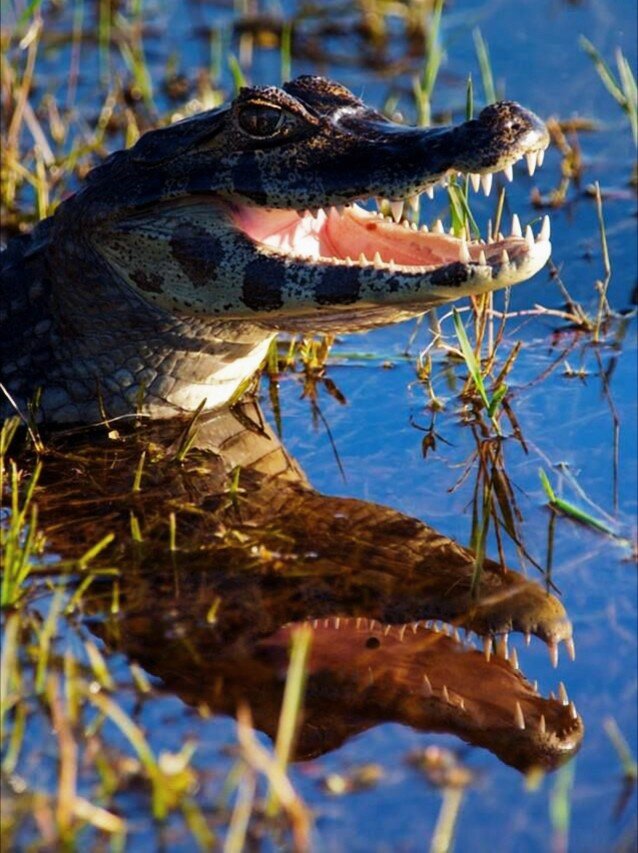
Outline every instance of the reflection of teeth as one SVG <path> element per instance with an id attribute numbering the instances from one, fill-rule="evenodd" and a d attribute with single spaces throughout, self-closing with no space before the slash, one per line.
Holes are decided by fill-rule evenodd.
<path id="1" fill-rule="evenodd" d="M 447 703 L 450 703 L 450 699 L 447 687 L 444 683 L 441 692 L 443 700 Z"/>
<path id="2" fill-rule="evenodd" d="M 481 184 L 481 177 L 478 173 L 473 173 L 469 175 L 471 183 L 473 188 L 474 192 L 478 192 Z"/>
<path id="3" fill-rule="evenodd" d="M 521 706 L 517 700 L 515 707 L 515 711 L 514 720 L 516 725 L 519 729 L 524 730 L 525 728 L 525 720 Z"/>
<path id="4" fill-rule="evenodd" d="M 537 152 L 531 151 L 532 152 L 527 152 L 525 156 L 527 164 L 529 175 L 533 177 L 537 164 Z"/>
<path id="5" fill-rule="evenodd" d="M 491 191 L 493 179 L 492 172 L 481 176 L 481 184 L 485 197 L 489 196 Z"/>
<path id="6" fill-rule="evenodd" d="M 508 634 L 499 635 L 496 639 L 495 646 L 496 654 L 500 657 L 506 660 L 508 659 Z"/>
<path id="7" fill-rule="evenodd" d="M 539 724 L 538 729 L 541 734 L 545 734 L 546 732 L 546 724 L 545 717 L 542 713 L 539 720 Z"/>
<path id="8" fill-rule="evenodd" d="M 491 657 L 492 649 L 492 641 L 491 637 L 485 637 L 483 640 L 483 650 L 484 656 L 487 662 L 489 662 Z"/>
<path id="9" fill-rule="evenodd" d="M 513 168 L 511 164 L 502 169 L 505 175 L 505 176 L 509 182 L 513 182 Z"/>
<path id="10" fill-rule="evenodd" d="M 522 231 L 520 222 L 519 218 L 517 214 L 513 214 L 512 219 L 511 231 L 511 235 L 518 238 L 522 237 Z"/>
<path id="11" fill-rule="evenodd" d="M 433 692 L 430 680 L 426 674 L 423 674 L 422 685 L 423 693 L 426 698 L 432 697 Z"/>

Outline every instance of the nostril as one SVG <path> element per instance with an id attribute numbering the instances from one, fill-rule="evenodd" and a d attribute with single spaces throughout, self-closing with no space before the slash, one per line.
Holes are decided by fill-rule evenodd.
<path id="1" fill-rule="evenodd" d="M 366 648 L 373 649 L 379 648 L 381 644 L 380 640 L 376 637 L 369 637 L 365 643 Z"/>

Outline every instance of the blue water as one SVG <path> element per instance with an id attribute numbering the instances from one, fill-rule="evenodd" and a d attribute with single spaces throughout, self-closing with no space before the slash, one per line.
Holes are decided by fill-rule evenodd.
<path id="1" fill-rule="evenodd" d="M 434 111 L 452 106 L 463 112 L 466 76 L 472 72 L 478 103 L 482 94 L 471 29 L 477 25 L 488 43 L 498 92 L 526 104 L 542 116 L 593 117 L 602 129 L 578 135 L 585 165 L 582 187 L 599 180 L 606 194 L 604 213 L 613 272 L 608 296 L 613 310 L 630 310 L 637 278 L 636 197 L 628 183 L 636 153 L 628 122 L 599 79 L 577 38 L 584 33 L 613 65 L 614 50 L 620 46 L 636 68 L 636 11 L 634 2 L 531 0 L 516 2 L 453 3 L 442 19 L 446 58 L 434 99 Z M 331 429 L 346 477 L 343 481 L 325 430 L 311 430 L 308 405 L 294 376 L 280 383 L 285 443 L 317 489 L 387 504 L 425 521 L 465 544 L 469 542 L 472 478 L 452 492 L 474 447 L 469 431 L 458 426 L 458 402 L 441 357 L 435 355 L 434 388 L 447 406 L 437 417 L 436 430 L 446 441 L 424 459 L 421 452 L 422 434 L 409 420 L 428 426 L 427 395 L 417 380 L 413 361 L 402 357 L 415 325 L 404 324 L 358 336 L 344 336 L 335 347 L 330 375 L 348 400 L 344 407 L 323 393 L 319 402 Z M 610 519 L 621 537 L 635 536 L 637 482 L 636 459 L 636 323 L 629 318 L 622 341 L 614 348 L 612 335 L 597 349 L 567 330 L 556 341 L 554 333 L 566 324 L 554 317 L 523 314 L 508 323 L 506 346 L 521 338 L 524 344 L 508 383 L 516 390 L 513 406 L 529 445 L 528 455 L 513 440 L 506 444 L 507 467 L 524 517 L 522 532 L 527 549 L 542 566 L 546 563 L 548 511 L 537 471 L 541 466 L 564 497 Z M 317 815 L 318 850 L 426 850 L 440 806 L 440 794 L 404 761 L 407 752 L 435 741 L 459 749 L 479 778 L 464 800 L 457 830 L 457 850 L 544 851 L 552 834 L 548 800 L 556 777 L 547 778 L 536 793 L 525 792 L 523 777 L 486 752 L 468 749 L 453 739 L 423 735 L 397 725 L 383 725 L 357 737 L 333 753 L 292 770 L 293 781 Z M 572 664 L 563 657 L 556 673 L 539 642 L 526 649 L 515 640 L 523 668 L 547 693 L 562 678 L 585 721 L 586 737 L 576 762 L 569 836 L 571 851 L 607 851 L 636 832 L 635 796 L 618 819 L 613 810 L 621 789 L 620 764 L 602 723 L 613 716 L 636 756 L 637 587 L 635 566 L 626 545 L 559 518 L 553 556 L 555 579 L 574 624 L 578 658 Z M 572 186 L 566 206 L 552 212 L 553 261 L 571 295 L 593 313 L 598 300 L 593 283 L 604 276 L 595 203 Z M 186 75 L 208 62 L 208 46 L 194 31 L 199 23 L 228 29 L 234 15 L 212 4 L 155 3 L 154 28 L 145 41 L 149 64 L 159 79 L 169 54 L 177 54 Z M 175 698 L 146 704 L 143 717 L 153 749 L 178 749 L 187 729 L 202 739 L 196 761 L 221 780 L 229 764 L 218 749 L 234 737 L 231 720 L 194 721 Z M 408 120 L 414 117 L 409 99 L 410 75 L 388 78 L 356 66 L 319 68 L 309 61 L 294 59 L 293 74 L 327 72 L 380 106 L 395 83 L 402 92 L 399 105 Z M 541 171 L 531 179 L 520 171 L 507 199 L 524 224 L 539 216 L 528 200 L 534 185 L 545 193 L 558 184 L 560 155 L 552 148 Z M 386 775 L 375 788 L 340 799 L 321 792 L 318 778 L 370 762 L 381 763 Z M 564 303 L 560 292 L 545 270 L 511 293 L 510 311 L 526 312 L 538 303 L 558 310 Z M 602 392 L 597 355 L 605 370 L 614 362 L 609 389 L 620 419 L 618 507 L 614 507 L 611 409 Z M 100 108 L 94 97 L 98 51 L 84 47 L 77 106 Z M 264 50 L 256 52 L 252 82 L 278 82 L 279 54 Z M 45 56 L 41 83 L 59 81 L 58 91 L 64 91 L 67 47 Z M 488 200 L 477 199 L 473 209 L 482 224 L 494 210 L 495 194 Z M 591 508 L 554 466 L 564 465 L 596 507 Z M 410 348 L 414 356 L 431 341 L 424 322 Z M 391 369 L 351 357 L 356 351 L 394 362 Z M 571 343 L 573 347 L 548 379 L 536 381 Z M 442 194 L 422 214 L 429 220 L 446 206 Z M 586 374 L 581 378 L 564 376 L 565 364 Z M 506 547 L 511 566 L 520 566 L 514 548 Z M 144 849 L 143 834 L 131 838 L 133 848 Z M 299 5 L 287 1 L 284 12 L 294 12 Z M 400 40 L 389 51 L 400 57 Z M 452 340 L 450 320 L 443 326 Z"/>

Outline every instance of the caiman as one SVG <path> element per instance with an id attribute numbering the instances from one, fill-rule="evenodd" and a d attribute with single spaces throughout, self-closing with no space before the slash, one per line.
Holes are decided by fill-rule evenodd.
<path id="1" fill-rule="evenodd" d="M 468 241 L 445 233 L 441 224 L 418 227 L 408 216 L 422 194 L 431 195 L 436 185 L 465 176 L 488 194 L 497 171 L 511 178 L 513 163 L 525 157 L 531 172 L 541 162 L 550 138 L 537 116 L 511 101 L 489 105 L 474 119 L 452 127 L 415 128 L 393 123 L 336 82 L 304 75 L 282 87 L 245 87 L 231 104 L 144 134 L 132 148 L 113 154 L 90 173 L 84 186 L 29 235 L 11 241 L 2 257 L 1 348 L 1 416 L 30 413 L 36 420 L 54 423 L 93 422 L 134 413 L 163 418 L 195 410 L 205 399 L 205 409 L 218 408 L 233 398 L 260 365 L 276 330 L 309 331 L 359 330 L 407 318 L 462 295 L 484 293 L 526 280 L 545 264 L 551 251 L 547 218 L 536 236 L 514 216 L 510 236 Z M 360 202 L 380 198 L 380 210 L 370 210 Z"/>
<path id="2" fill-rule="evenodd" d="M 177 420 L 150 422 L 115 439 L 103 429 L 71 430 L 51 438 L 37 494 L 39 523 L 52 549 L 69 557 L 80 556 L 94 545 L 96 526 L 116 534 L 106 558 L 110 567 L 119 567 L 117 614 L 110 580 L 102 589 L 95 580 L 80 604 L 90 627 L 113 648 L 140 664 L 189 705 L 228 714 L 249 703 L 255 725 L 274 737 L 277 729 L 292 632 L 303 626 L 313 632 L 303 711 L 295 755 L 300 760 L 334 749 L 352 735 L 384 722 L 397 722 L 424 731 L 447 732 L 493 752 L 503 761 L 525 771 L 537 765 L 552 770 L 579 750 L 585 726 L 561 683 L 557 695 L 544 696 L 521 672 L 511 632 L 545 641 L 556 665 L 560 646 L 573 656 L 572 626 L 560 600 L 531 580 L 486 558 L 479 583 L 473 590 L 474 554 L 421 521 L 373 502 L 321 494 L 313 489 L 265 421 L 255 401 L 199 417 L 196 441 L 182 462 L 175 464 L 187 432 Z M 139 491 L 130 487 L 142 453 L 145 460 Z M 131 542 L 131 516 L 139 523 L 138 541 Z M 175 533 L 171 544 L 168 519 L 173 512 Z"/>

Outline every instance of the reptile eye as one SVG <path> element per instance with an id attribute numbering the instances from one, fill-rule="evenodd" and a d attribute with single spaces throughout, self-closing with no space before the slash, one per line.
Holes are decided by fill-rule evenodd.
<path id="1" fill-rule="evenodd" d="M 247 133 L 254 137 L 263 138 L 271 136 L 278 130 L 282 123 L 284 116 L 282 110 L 275 107 L 262 106 L 254 104 L 244 106 L 239 113 L 238 119 L 240 127 Z"/>

